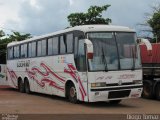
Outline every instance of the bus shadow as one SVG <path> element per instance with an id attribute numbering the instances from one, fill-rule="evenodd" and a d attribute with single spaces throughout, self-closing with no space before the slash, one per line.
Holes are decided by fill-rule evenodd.
<path id="1" fill-rule="evenodd" d="M 68 103 L 73 105 L 77 105 L 80 106 L 78 105 L 90 108 L 115 108 L 119 107 L 120 108 L 132 108 L 130 107 L 134 108 L 137 106 L 127 105 L 122 103 L 116 104 L 118 105 L 114 104 L 110 104 L 109 102 L 93 102 L 91 103 L 79 101 L 75 104 L 76 103 L 70 103 L 66 98 L 57 96 L 55 95 L 50 95 L 39 93 L 35 93 L 33 92 L 29 95 L 32 95 L 42 97 L 48 98 L 54 100 L 60 101 L 66 103 Z"/>
<path id="2" fill-rule="evenodd" d="M 40 93 L 32 93 L 32 95 L 34 95 L 47 98 L 54 100 L 60 101 L 62 102 L 71 104 L 77 106 L 81 106 L 89 108 L 108 108 L 106 109 L 111 108 L 138 108 L 138 106 L 136 106 L 132 104 L 133 105 L 125 104 L 123 102 L 118 104 L 111 104 L 108 102 L 91 102 L 93 103 L 79 101 L 75 104 L 76 103 L 70 103 L 69 100 L 63 97 L 61 97 L 54 95 L 48 95 Z"/>
<path id="3" fill-rule="evenodd" d="M 0 86 L 0 91 L 13 91 L 17 92 L 18 90 L 17 89 L 6 86 L 2 86 L 4 87 Z"/>
<path id="4" fill-rule="evenodd" d="M 111 104 L 108 102 L 98 102 L 88 103 L 82 102 L 81 104 L 86 107 L 93 108 L 137 108 L 137 106 L 129 105 L 121 103 L 117 104 Z"/>
<path id="5" fill-rule="evenodd" d="M 41 97 L 47 98 L 59 101 L 68 102 L 66 98 L 57 96 L 55 95 L 51 95 L 40 93 L 33 92 L 27 95 L 31 95 Z"/>

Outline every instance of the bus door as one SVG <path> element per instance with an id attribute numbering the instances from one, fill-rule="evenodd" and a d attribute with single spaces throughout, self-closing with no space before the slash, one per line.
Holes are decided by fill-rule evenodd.
<path id="1" fill-rule="evenodd" d="M 88 101 L 87 90 L 88 86 L 87 82 L 88 84 L 87 73 L 87 68 L 86 57 L 86 53 L 85 40 L 83 39 L 84 40 L 79 40 L 78 47 L 78 54 L 76 60 L 76 66 L 79 74 L 80 80 L 79 82 L 78 80 L 79 84 L 79 88 L 80 92 L 79 91 L 80 95 L 79 96 L 82 101 Z"/>

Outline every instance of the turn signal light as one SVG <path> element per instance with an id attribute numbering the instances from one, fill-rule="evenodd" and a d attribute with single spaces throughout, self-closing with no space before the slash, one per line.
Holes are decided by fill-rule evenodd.
<path id="1" fill-rule="evenodd" d="M 106 85 L 106 83 L 104 82 L 100 82 L 98 83 L 91 83 L 91 87 L 105 87 Z"/>

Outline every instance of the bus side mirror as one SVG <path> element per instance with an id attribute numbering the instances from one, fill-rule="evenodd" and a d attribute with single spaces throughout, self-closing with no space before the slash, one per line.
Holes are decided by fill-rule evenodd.
<path id="1" fill-rule="evenodd" d="M 86 48 L 87 58 L 89 59 L 93 59 L 93 45 L 91 41 L 87 39 L 85 39 Z"/>

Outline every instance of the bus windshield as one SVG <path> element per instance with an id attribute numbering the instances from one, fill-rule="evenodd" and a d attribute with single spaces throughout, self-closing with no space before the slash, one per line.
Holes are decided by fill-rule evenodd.
<path id="1" fill-rule="evenodd" d="M 95 33 L 88 33 L 88 37 L 92 42 L 93 43 L 94 55 L 92 60 L 89 60 L 89 70 L 92 71 L 101 71 L 120 70 L 128 70 L 137 69 L 141 68 L 140 57 L 138 50 L 138 48 L 136 42 L 136 37 L 135 33 L 116 32 L 101 32 Z"/>

